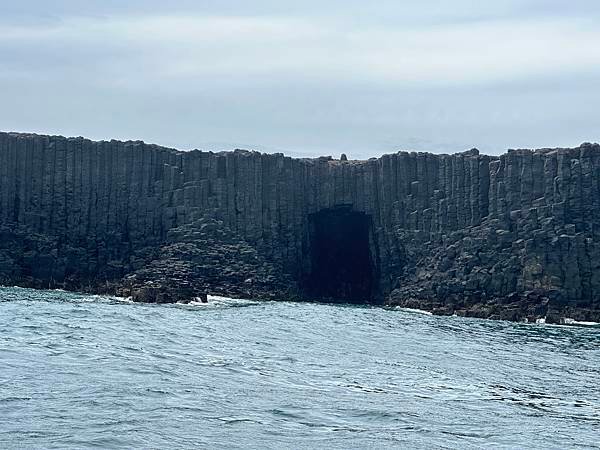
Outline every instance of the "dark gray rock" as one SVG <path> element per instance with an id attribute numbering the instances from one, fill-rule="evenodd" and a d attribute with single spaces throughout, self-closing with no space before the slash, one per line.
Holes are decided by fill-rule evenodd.
<path id="1" fill-rule="evenodd" d="M 558 322 L 565 317 L 600 320 L 600 145 L 587 143 L 573 149 L 512 150 L 498 157 L 479 154 L 476 149 L 453 155 L 402 152 L 364 161 L 350 161 L 345 158 L 294 159 L 278 154 L 269 155 L 240 150 L 232 152 L 183 152 L 138 142 L 93 142 L 85 139 L 0 132 L 0 283 L 39 287 L 56 287 L 131 295 L 135 300 L 160 302 L 185 301 L 211 293 L 259 298 L 303 298 L 303 282 L 311 266 L 311 214 L 343 205 L 370 217 L 370 253 L 376 269 L 374 300 L 394 305 L 431 309 L 436 313 L 530 321 L 544 316 Z"/>

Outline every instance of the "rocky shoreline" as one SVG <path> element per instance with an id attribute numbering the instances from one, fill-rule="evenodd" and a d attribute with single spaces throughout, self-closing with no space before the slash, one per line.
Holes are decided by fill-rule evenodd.
<path id="1" fill-rule="evenodd" d="M 568 306 L 552 300 L 543 292 L 532 292 L 521 295 L 513 295 L 507 298 L 478 299 L 452 298 L 442 302 L 431 302 L 413 297 L 404 299 L 394 298 L 389 300 L 385 305 L 428 311 L 435 315 L 446 316 L 458 315 L 456 316 L 496 320 L 533 323 L 540 322 L 552 324 L 567 324 L 571 321 L 600 323 L 600 311 L 593 309 Z"/>
<path id="2" fill-rule="evenodd" d="M 476 302 L 472 299 L 455 298 L 442 302 L 431 302 L 416 297 L 406 298 L 391 297 L 375 307 L 396 308 L 426 312 L 438 316 L 454 316 L 483 319 L 531 323 L 541 323 L 567 325 L 600 325 L 600 312 L 594 309 L 565 306 L 553 301 L 540 292 L 531 292 L 523 296 L 514 295 L 508 298 L 499 298 Z M 195 286 L 180 279 L 172 280 L 148 280 L 136 283 L 130 279 L 115 283 L 103 283 L 96 286 L 89 284 L 85 287 L 74 284 L 64 284 L 49 286 L 43 286 L 32 280 L 17 280 L 14 286 L 41 290 L 50 289 L 61 289 L 82 294 L 111 296 L 127 298 L 136 303 L 173 304 L 188 304 L 194 302 L 208 303 L 211 295 L 246 300 L 271 301 L 323 302 L 323 299 L 312 299 L 300 296 L 289 296 L 287 292 L 247 290 L 243 288 L 237 288 L 231 291 L 222 288 L 213 290 L 200 290 Z"/>

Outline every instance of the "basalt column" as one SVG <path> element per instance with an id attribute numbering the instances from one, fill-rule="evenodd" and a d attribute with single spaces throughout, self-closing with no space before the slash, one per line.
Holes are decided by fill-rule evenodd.
<path id="1" fill-rule="evenodd" d="M 429 309 L 440 312 L 517 319 L 566 315 L 583 320 L 600 320 L 600 145 L 586 144 L 570 149 L 511 150 L 500 156 L 480 155 L 476 149 L 452 155 L 402 152 L 362 161 L 326 157 L 303 159 L 240 150 L 231 152 L 182 152 L 137 141 L 92 142 L 87 139 L 0 132 L 0 284 L 65 288 L 106 292 L 117 289 L 134 274 L 140 282 L 163 282 L 171 272 L 198 291 L 254 298 L 305 298 L 366 303 L 382 300 L 389 304 Z"/>

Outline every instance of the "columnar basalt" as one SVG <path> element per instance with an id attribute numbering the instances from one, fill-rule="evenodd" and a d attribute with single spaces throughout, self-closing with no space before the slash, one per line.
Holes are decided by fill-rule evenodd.
<path id="1" fill-rule="evenodd" d="M 184 301 L 207 292 L 258 298 L 301 299 L 320 297 L 307 281 L 314 277 L 315 256 L 314 217 L 322 212 L 343 209 L 368 219 L 368 247 L 372 284 L 362 291 L 348 280 L 347 290 L 340 281 L 324 297 L 336 301 L 336 292 L 366 292 L 364 302 L 424 308 L 442 314 L 461 314 L 514 320 L 571 317 L 582 320 L 600 320 L 600 249 L 597 238 L 600 228 L 600 145 L 586 144 L 570 149 L 512 150 L 498 157 L 482 155 L 476 150 L 450 155 L 401 152 L 363 161 L 330 158 L 302 159 L 239 150 L 219 153 L 195 151 L 184 152 L 139 142 L 94 142 L 86 139 L 0 132 L 0 283 L 122 293 L 144 301 Z"/>

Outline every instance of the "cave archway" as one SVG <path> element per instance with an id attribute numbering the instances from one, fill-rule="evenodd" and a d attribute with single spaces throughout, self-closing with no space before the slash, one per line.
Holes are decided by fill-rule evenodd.
<path id="1" fill-rule="evenodd" d="M 353 211 L 351 207 L 346 205 L 323 210 L 309 216 L 310 236 L 310 270 L 304 281 L 304 288 L 307 295 L 313 299 L 349 303 L 374 303 L 376 287 L 376 256 L 373 248 L 372 221 L 370 216 L 362 212 Z"/>

